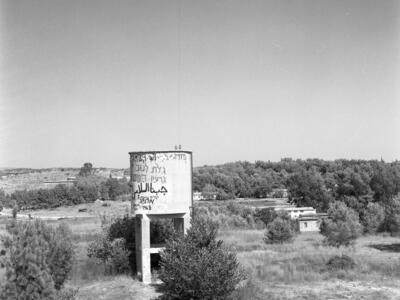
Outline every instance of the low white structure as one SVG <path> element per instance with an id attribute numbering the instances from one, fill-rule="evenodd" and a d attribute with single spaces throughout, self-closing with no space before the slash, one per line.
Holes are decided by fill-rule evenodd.
<path id="1" fill-rule="evenodd" d="M 274 209 L 277 211 L 285 211 L 290 215 L 291 219 L 296 219 L 300 217 L 300 216 L 309 215 L 316 215 L 316 209 L 312 207 L 278 207 Z"/>
<path id="2" fill-rule="evenodd" d="M 205 199 L 201 192 L 199 192 L 195 191 L 194 193 L 193 191 L 193 200 L 196 201 L 200 201 Z"/>
<path id="3" fill-rule="evenodd" d="M 312 216 L 314 215 L 310 215 L 306 216 L 302 216 L 298 218 L 300 232 L 319 232 L 320 228 L 320 219 L 318 215 Z"/>

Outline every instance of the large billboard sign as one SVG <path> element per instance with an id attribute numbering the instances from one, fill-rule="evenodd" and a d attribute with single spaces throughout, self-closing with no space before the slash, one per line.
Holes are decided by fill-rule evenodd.
<path id="1" fill-rule="evenodd" d="M 134 215 L 139 214 L 166 214 L 189 213 L 192 205 L 192 153 L 187 151 L 163 151 L 159 152 L 130 152 L 130 164 L 132 195 L 132 212 Z"/>

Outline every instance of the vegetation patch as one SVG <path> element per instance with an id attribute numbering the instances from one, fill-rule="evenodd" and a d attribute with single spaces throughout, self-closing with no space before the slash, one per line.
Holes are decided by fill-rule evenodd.
<path id="1" fill-rule="evenodd" d="M 345 255 L 339 256 L 340 255 L 336 255 L 329 259 L 329 260 L 326 264 L 329 270 L 345 270 L 354 269 L 354 268 L 356 265 L 355 261 L 349 256 Z"/>

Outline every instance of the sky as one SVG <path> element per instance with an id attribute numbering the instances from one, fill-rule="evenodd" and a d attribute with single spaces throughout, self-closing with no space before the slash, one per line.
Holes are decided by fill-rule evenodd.
<path id="1" fill-rule="evenodd" d="M 264 160 L 277 161 L 285 157 L 335 159 L 382 159 L 392 161 L 400 158 L 400 2 L 367 0 L 276 0 L 272 1 L 202 0 L 149 1 L 67 0 L 0 0 L 0 167 L 79 167 L 85 162 L 92 162 L 95 167 L 129 168 L 129 151 L 158 150 L 171 150 L 180 143 L 183 150 L 193 151 L 194 165 L 211 165 L 240 160 Z"/>

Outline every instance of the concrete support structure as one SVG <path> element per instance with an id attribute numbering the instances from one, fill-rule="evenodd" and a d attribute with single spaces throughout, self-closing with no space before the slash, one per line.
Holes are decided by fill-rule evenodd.
<path id="1" fill-rule="evenodd" d="M 141 277 L 142 281 L 146 283 L 151 283 L 150 248 L 150 220 L 147 215 L 137 215 L 135 225 L 135 238 L 136 256 L 136 260 L 138 276 Z"/>
<path id="2" fill-rule="evenodd" d="M 190 226 L 190 214 L 159 215 L 147 215 L 143 214 L 141 215 L 136 215 L 135 220 L 135 236 L 136 258 L 137 274 L 144 284 L 151 284 L 151 254 L 158 253 L 164 249 L 158 245 L 154 248 L 150 243 L 150 223 L 152 219 L 167 218 L 173 218 L 174 228 L 177 232 L 184 234 Z"/>

